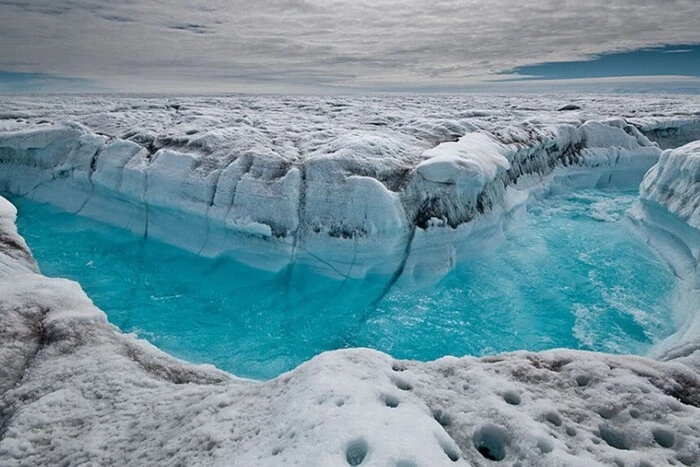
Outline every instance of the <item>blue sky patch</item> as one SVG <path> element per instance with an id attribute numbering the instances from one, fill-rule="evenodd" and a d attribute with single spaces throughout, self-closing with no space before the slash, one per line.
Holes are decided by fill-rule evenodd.
<path id="1" fill-rule="evenodd" d="M 105 90 L 91 80 L 80 78 L 59 76 L 43 73 L 21 72 L 10 72 L 0 70 L 0 93 L 33 92 L 87 92 Z"/>
<path id="2" fill-rule="evenodd" d="M 692 45 L 677 45 L 602 54 L 590 60 L 562 62 L 552 62 L 521 66 L 501 73 L 501 75 L 520 75 L 513 76 L 513 80 L 569 79 L 667 75 L 700 77 L 700 44 Z"/>

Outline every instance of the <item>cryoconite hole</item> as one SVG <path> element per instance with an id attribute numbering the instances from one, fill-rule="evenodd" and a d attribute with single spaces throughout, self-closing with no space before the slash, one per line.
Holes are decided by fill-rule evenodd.
<path id="1" fill-rule="evenodd" d="M 520 349 L 537 350 L 562 347 L 620 353 L 644 353 L 656 342 L 674 332 L 670 318 L 670 292 L 674 284 L 673 276 L 632 232 L 623 214 L 636 201 L 636 191 L 603 191 L 592 190 L 559 195 L 531 203 L 528 219 L 506 232 L 506 238 L 495 251 L 459 262 L 457 268 L 435 285 L 421 289 L 393 288 L 377 302 L 389 278 L 382 277 L 342 281 L 314 275 L 299 268 L 274 274 L 253 269 L 226 258 L 206 259 L 158 242 L 20 198 L 13 199 L 19 210 L 18 226 L 32 250 L 44 275 L 73 278 L 121 330 L 135 333 L 173 355 L 194 362 L 210 363 L 241 376 L 264 379 L 273 377 L 327 350 L 351 347 L 371 347 L 401 358 L 431 360 L 446 355 L 482 355 Z"/>

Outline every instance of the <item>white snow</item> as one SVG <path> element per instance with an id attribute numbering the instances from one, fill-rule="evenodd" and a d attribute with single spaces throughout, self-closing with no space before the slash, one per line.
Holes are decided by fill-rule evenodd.
<path id="1" fill-rule="evenodd" d="M 0 277 L 18 272 L 37 272 L 38 268 L 23 238 L 18 235 L 15 223 L 17 212 L 16 208 L 8 201 L 0 195 L 0 254 L 4 260 L 0 262 Z"/>
<path id="2" fill-rule="evenodd" d="M 416 166 L 416 171 L 426 180 L 431 182 L 457 185 L 457 196 L 473 199 L 477 197 L 490 182 L 510 168 L 509 160 L 503 155 L 506 151 L 504 146 L 499 144 L 492 138 L 482 133 L 470 133 L 460 138 L 459 142 L 445 142 L 422 153 L 423 162 Z"/>
<path id="3" fill-rule="evenodd" d="M 243 380 L 206 365 L 195 366 L 171 358 L 145 342 L 119 332 L 72 281 L 42 277 L 14 225 L 16 210 L 0 196 L 0 465 L 378 465 L 383 466 L 492 465 L 487 456 L 511 465 L 696 465 L 700 463 L 700 351 L 698 198 L 698 143 L 665 153 L 645 136 L 650 128 L 686 128 L 698 100 L 675 101 L 652 97 L 592 97 L 577 114 L 523 110 L 562 107 L 554 97 L 528 97 L 472 97 L 468 104 L 455 97 L 385 99 L 257 98 L 186 98 L 173 107 L 167 99 L 123 98 L 107 112 L 104 98 L 78 97 L 68 109 L 62 97 L 2 98 L 8 113 L 28 106 L 33 112 L 2 121 L 0 137 L 0 190 L 28 196 L 206 254 L 231 254 L 264 268 L 278 269 L 290 263 L 309 264 L 331 274 L 361 276 L 373 271 L 399 274 L 399 280 L 418 281 L 447 272 L 461 256 L 494 241 L 531 195 L 574 187 L 639 183 L 645 171 L 659 160 L 643 181 L 640 202 L 629 216 L 680 278 L 676 316 L 680 332 L 654 350 L 655 359 L 560 350 L 537 353 L 520 352 L 479 359 L 446 357 L 430 363 L 399 361 L 379 352 L 359 348 L 325 353 L 268 383 Z M 685 115 L 653 116 L 670 105 L 685 111 Z M 633 112 L 635 121 L 610 118 Z"/>

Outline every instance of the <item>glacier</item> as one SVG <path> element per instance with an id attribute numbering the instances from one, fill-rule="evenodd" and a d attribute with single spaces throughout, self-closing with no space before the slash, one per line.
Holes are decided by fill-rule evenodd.
<path id="1" fill-rule="evenodd" d="M 697 264 L 700 257 L 700 161 L 698 100 L 660 96 L 590 96 L 576 112 L 560 112 L 561 97 L 543 96 L 289 98 L 285 97 L 174 98 L 152 97 L 46 96 L 3 98 L 0 114 L 0 190 L 51 204 L 207 256 L 227 255 L 260 269 L 308 268 L 338 279 L 382 275 L 387 286 L 436 281 L 463 258 L 495 241 L 531 197 L 580 188 L 640 185 L 640 201 L 628 214 L 648 243 L 670 266 L 679 279 L 674 317 L 679 331 L 655 347 L 648 358 L 566 350 L 509 353 L 479 359 L 447 357 L 428 363 L 401 361 L 367 348 L 327 352 L 269 382 L 242 380 L 210 366 L 181 362 L 111 325 L 74 282 L 42 276 L 15 224 L 16 209 L 4 199 L 0 200 L 0 362 L 0 462 L 10 465 L 68 463 L 286 465 L 312 462 L 319 465 L 474 465 L 503 460 L 515 465 L 657 465 L 669 462 L 692 465 L 700 461 L 700 326 Z"/>

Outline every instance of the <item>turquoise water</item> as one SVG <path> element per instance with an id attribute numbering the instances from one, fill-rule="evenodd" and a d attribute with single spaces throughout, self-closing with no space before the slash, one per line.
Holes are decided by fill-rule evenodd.
<path id="1" fill-rule="evenodd" d="M 636 191 L 601 191 L 595 190 L 554 196 L 531 204 L 528 219 L 506 233 L 506 239 L 496 250 L 462 263 L 432 288 L 406 290 L 396 287 L 376 303 L 387 277 L 344 282 L 316 276 L 297 268 L 274 274 L 252 269 L 228 259 L 204 259 L 153 240 L 144 240 L 136 235 L 21 198 L 11 199 L 19 208 L 18 228 L 27 241 L 45 275 L 73 278 L 121 330 L 135 333 L 171 354 L 190 361 L 210 363 L 241 376 L 263 379 L 273 377 L 326 350 L 350 347 L 372 347 L 402 358 L 429 360 L 445 355 L 481 355 L 519 349 L 538 350 L 562 347 L 622 353 L 642 353 L 659 340 L 673 332 L 670 317 L 670 293 L 675 283 L 671 273 L 634 235 L 622 215 L 636 200 Z"/>

